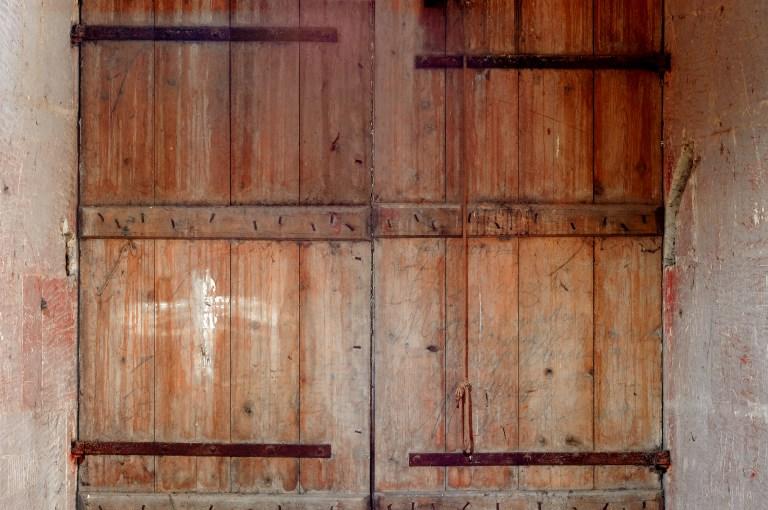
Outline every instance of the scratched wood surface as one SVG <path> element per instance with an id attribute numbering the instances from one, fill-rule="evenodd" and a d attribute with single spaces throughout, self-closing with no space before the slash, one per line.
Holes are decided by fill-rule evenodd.
<path id="1" fill-rule="evenodd" d="M 232 245 L 232 287 L 231 302 L 232 324 L 232 373 L 232 440 L 237 442 L 276 443 L 295 443 L 299 442 L 299 268 L 299 246 L 291 242 L 241 242 Z M 232 459 L 233 490 L 239 492 L 270 492 L 293 491 L 298 487 L 299 465 L 297 459 Z"/>
<path id="2" fill-rule="evenodd" d="M 659 283 L 661 276 L 661 245 L 659 238 L 617 238 L 597 240 L 595 251 L 595 448 L 604 451 L 654 450 L 661 447 L 661 293 Z M 597 467 L 595 484 L 599 488 L 653 488 L 659 485 L 659 476 L 645 468 Z"/>
<path id="3" fill-rule="evenodd" d="M 231 43 L 231 85 L 232 119 L 238 119 L 232 133 L 232 202 L 236 204 L 259 203 L 297 203 L 299 198 L 299 115 L 299 43 L 255 44 Z M 232 25 L 237 26 L 260 25 L 297 26 L 299 22 L 299 0 L 283 0 L 279 2 L 255 2 L 251 0 L 233 0 Z"/>
<path id="4" fill-rule="evenodd" d="M 155 440 L 162 442 L 225 442 L 230 440 L 230 254 L 228 241 L 156 241 L 155 273 L 156 323 L 155 352 L 156 358 L 156 386 Z M 229 458 L 159 457 L 157 463 L 157 490 L 162 491 L 229 491 Z"/>
<path id="5" fill-rule="evenodd" d="M 369 486 L 370 451 L 369 437 L 370 377 L 370 337 L 371 249 L 369 243 L 316 243 L 302 245 L 300 278 L 301 286 L 301 413 L 300 434 L 303 442 L 333 444 L 332 460 L 301 459 L 301 486 L 306 492 L 331 491 L 340 493 L 367 493 Z"/>
<path id="6" fill-rule="evenodd" d="M 659 242 L 656 210 L 661 200 L 661 85 L 658 76 L 640 72 L 414 68 L 415 54 L 510 52 L 566 54 L 636 54 L 660 49 L 661 2 L 522 0 L 516 10 L 505 0 L 478 0 L 427 7 L 423 0 L 154 0 L 95 0 L 84 3 L 84 22 L 120 24 L 333 26 L 339 30 L 339 43 L 103 43 L 83 45 L 82 215 L 81 439 L 331 443 L 333 459 L 87 458 L 80 482 L 93 491 L 242 492 L 273 502 L 281 495 L 364 497 L 372 487 L 396 508 L 456 503 L 451 497 L 464 491 L 544 491 L 592 489 L 612 492 L 545 498 L 545 506 L 655 508 L 659 480 L 646 469 L 573 467 L 408 468 L 408 452 L 461 450 L 460 417 L 453 394 L 463 380 L 464 330 L 468 330 L 477 451 L 654 449 L 660 446 Z M 502 500 L 504 508 L 536 508 L 534 497 Z M 465 190 L 472 218 L 460 214 Z M 235 208 L 231 206 L 289 205 L 295 208 Z M 613 489 L 651 489 L 640 496 Z M 477 507 L 496 504 L 478 496 Z M 402 495 L 444 492 L 440 497 Z M 466 251 L 461 228 L 471 236 Z"/>
<path id="7" fill-rule="evenodd" d="M 104 44 L 87 45 L 82 49 L 81 60 L 83 68 L 81 88 L 82 125 L 81 136 L 81 203 L 86 204 L 124 204 L 153 202 L 154 196 L 154 113 L 153 108 L 154 80 L 154 45 L 150 42 L 108 42 Z M 83 5 L 83 22 L 97 24 L 151 25 L 154 21 L 151 0 L 129 2 L 124 0 L 92 0 Z"/>
<path id="8" fill-rule="evenodd" d="M 593 330 L 592 315 L 593 293 L 592 283 L 593 241 L 588 238 L 538 238 L 520 240 L 520 269 L 519 301 L 520 329 L 519 376 L 520 450 L 567 451 L 591 450 L 593 446 Z M 593 486 L 593 469 L 589 467 L 530 467 L 520 469 L 520 487 L 528 489 L 587 489 Z"/>
<path id="9" fill-rule="evenodd" d="M 151 441 L 154 437 L 154 374 L 155 370 L 154 347 L 154 241 L 94 240 L 83 244 L 80 307 L 80 436 L 101 440 L 118 440 Z M 155 460 L 150 457 L 129 456 L 125 457 L 89 457 L 84 462 L 81 481 L 86 485 L 100 489 L 145 490 L 154 488 Z"/>
<path id="10" fill-rule="evenodd" d="M 162 204 L 227 204 L 230 200 L 230 56 L 228 43 L 172 43 L 156 44 L 155 55 L 155 156 L 156 160 L 155 183 L 156 202 Z M 228 0 L 156 0 L 155 22 L 159 25 L 229 25 Z"/>

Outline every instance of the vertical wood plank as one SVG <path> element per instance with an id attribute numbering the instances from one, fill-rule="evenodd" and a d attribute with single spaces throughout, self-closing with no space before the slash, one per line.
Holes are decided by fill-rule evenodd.
<path id="1" fill-rule="evenodd" d="M 597 241 L 595 253 L 595 448 L 604 451 L 630 451 L 659 449 L 661 445 L 661 244 L 660 238 L 605 238 Z M 601 489 L 630 487 L 635 488 L 657 488 L 659 483 L 658 476 L 646 468 L 596 467 L 596 487 Z"/>
<path id="2" fill-rule="evenodd" d="M 372 63 L 372 2 L 367 0 L 301 0 L 301 25 L 306 26 L 335 26 L 339 33 L 339 42 L 334 44 L 301 43 L 301 171 L 301 203 L 330 203 L 361 204 L 369 201 L 371 188 L 372 137 L 371 133 L 373 106 Z"/>
<path id="3" fill-rule="evenodd" d="M 90 240 L 81 245 L 82 266 L 80 300 L 81 313 L 80 334 L 80 438 L 88 440 L 121 441 L 153 441 L 154 405 L 154 246 L 152 241 Z M 86 457 L 81 470 L 81 482 L 93 489 L 136 490 L 153 490 L 155 480 L 155 467 L 153 457 L 127 456 Z"/>
<path id="4" fill-rule="evenodd" d="M 232 202 L 236 204 L 296 204 L 299 197 L 299 43 L 242 43 L 232 42 L 231 46 L 232 58 L 232 116 L 234 127 L 232 134 Z M 299 26 L 299 0 L 282 0 L 278 2 L 266 0 L 233 0 L 233 25 L 256 25 Z"/>
<path id="5" fill-rule="evenodd" d="M 303 490 L 366 493 L 369 488 L 370 464 L 370 387 L 370 338 L 371 248 L 369 243 L 324 243 L 308 243 L 301 248 L 301 438 L 304 443 L 329 443 L 333 445 L 332 460 L 301 459 L 301 486 Z"/>
<path id="6" fill-rule="evenodd" d="M 82 132 L 81 201 L 84 205 L 152 203 L 154 195 L 153 121 L 154 58 L 152 42 L 104 42 L 82 46 Z M 122 0 L 91 0 L 83 4 L 83 23 L 95 24 L 152 25 L 154 17 L 151 0 L 128 1 Z"/>
<path id="7" fill-rule="evenodd" d="M 593 47 L 593 1 L 553 0 L 522 0 L 521 29 L 521 50 L 525 53 L 560 54 L 591 54 Z"/>
<path id="8" fill-rule="evenodd" d="M 376 167 L 374 183 L 374 197 L 382 202 L 412 201 L 444 201 L 445 195 L 445 70 L 414 70 L 414 56 L 420 53 L 442 53 L 445 48 L 445 9 L 424 7 L 424 2 L 419 0 L 392 0 L 385 2 L 376 2 L 375 58 L 376 62 L 375 81 L 375 127 Z"/>
<path id="9" fill-rule="evenodd" d="M 445 383 L 445 241 L 437 239 L 388 239 L 375 241 L 374 290 L 376 309 L 374 332 L 375 357 L 376 417 L 376 490 L 438 490 L 444 487 L 445 468 L 408 468 L 408 453 L 412 451 L 442 451 L 445 445 L 444 401 Z"/>
<path id="10" fill-rule="evenodd" d="M 520 369 L 520 423 L 520 449 L 538 451 L 580 451 L 593 449 L 593 274 L 593 239 L 573 238 L 531 238 L 520 240 Z M 585 489 L 593 486 L 593 467 L 532 467 L 520 469 L 520 487 L 528 489 Z"/>
<path id="11" fill-rule="evenodd" d="M 228 241 L 156 241 L 156 439 L 161 442 L 226 441 L 230 440 L 230 270 L 230 249 Z M 163 491 L 220 491 L 229 489 L 229 458 L 162 457 L 157 460 L 157 489 Z"/>
<path id="12" fill-rule="evenodd" d="M 229 94 L 230 56 L 228 43 L 184 43 L 166 42 L 155 46 L 156 106 L 155 118 L 156 148 L 155 191 L 157 204 L 228 204 L 230 200 L 230 115 Z M 229 0 L 156 0 L 156 24 L 161 25 L 229 25 Z"/>
<path id="13" fill-rule="evenodd" d="M 597 71 L 595 89 L 595 201 L 606 203 L 616 202 L 661 203 L 661 95 L 659 78 L 651 73 L 615 71 Z"/>
<path id="14" fill-rule="evenodd" d="M 517 358 L 518 350 L 518 240 L 488 240 L 471 240 L 469 255 L 469 297 L 470 381 L 472 385 L 476 447 L 478 451 L 512 451 L 517 449 L 518 431 L 518 362 Z M 463 363 L 465 343 L 464 334 L 464 275 L 454 268 L 463 268 L 464 244 L 462 239 L 446 240 L 448 246 L 447 267 L 451 268 L 446 276 L 447 286 L 446 389 L 447 451 L 462 451 L 461 414 L 453 399 L 457 387 L 464 379 Z M 515 488 L 517 483 L 517 468 L 508 467 L 448 468 L 448 486 L 452 488 L 505 490 Z"/>
<path id="15" fill-rule="evenodd" d="M 661 50 L 661 0 L 598 0 L 595 5 L 595 51 L 599 54 L 646 53 Z"/>
<path id="16" fill-rule="evenodd" d="M 514 70 L 469 70 L 465 72 L 465 106 L 464 145 L 468 192 L 471 201 L 495 201 L 516 200 L 518 196 L 518 71 Z"/>
<path id="17" fill-rule="evenodd" d="M 592 110 L 593 102 L 593 73 L 588 71 L 524 70 L 521 73 L 520 96 L 520 192 L 522 200 L 536 202 L 591 202 L 593 194 L 592 186 L 593 164 Z"/>
<path id="18" fill-rule="evenodd" d="M 232 440 L 240 442 L 281 443 L 299 443 L 299 246 L 294 242 L 243 242 L 232 245 Z M 233 490 L 239 492 L 289 492 L 297 489 L 299 464 L 297 459 L 236 459 L 232 460 Z"/>

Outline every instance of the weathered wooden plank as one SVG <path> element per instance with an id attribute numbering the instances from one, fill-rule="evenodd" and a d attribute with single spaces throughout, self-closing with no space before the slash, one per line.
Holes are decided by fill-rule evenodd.
<path id="1" fill-rule="evenodd" d="M 595 448 L 601 450 L 643 450 L 659 448 L 661 444 L 661 244 L 659 238 L 633 238 L 597 239 L 595 250 Z M 659 475 L 647 469 L 633 468 L 597 467 L 595 484 L 599 488 L 623 488 L 627 487 L 656 488 L 659 483 Z"/>
<path id="2" fill-rule="evenodd" d="M 372 234 L 376 237 L 433 237 L 462 236 L 461 206 L 456 204 L 382 204 L 374 208 Z"/>
<path id="3" fill-rule="evenodd" d="M 362 493 L 369 489 L 370 465 L 370 352 L 371 311 L 370 307 L 371 285 L 371 247 L 369 243 L 317 243 L 304 244 L 301 249 L 301 336 L 300 347 L 301 369 L 301 437 L 303 442 L 333 443 L 333 458 L 329 460 L 301 459 L 301 488 L 307 491 L 331 491 L 343 493 Z"/>
<path id="4" fill-rule="evenodd" d="M 470 236 L 577 236 L 608 235 L 660 235 L 663 227 L 663 220 L 657 207 L 646 205 L 576 205 L 509 204 L 501 206 L 481 205 L 470 209 L 468 229 Z"/>
<path id="5" fill-rule="evenodd" d="M 636 202 L 657 204 L 661 202 L 661 98 L 660 81 L 657 76 L 641 72 L 597 71 L 595 79 L 595 202 Z"/>
<path id="6" fill-rule="evenodd" d="M 593 161 L 592 115 L 593 99 L 593 73 L 589 71 L 522 71 L 520 89 L 520 200 L 535 202 L 591 202 L 593 193 L 592 187 Z"/>
<path id="7" fill-rule="evenodd" d="M 375 499 L 375 508 L 381 510 L 428 510 L 448 508 L 453 509 L 470 508 L 474 510 L 597 510 L 615 509 L 632 510 L 663 510 L 662 497 L 658 491 L 632 491 L 610 492 L 588 491 L 568 492 L 564 491 L 536 492 L 519 491 L 514 493 L 466 493 L 442 494 L 378 495 Z"/>
<path id="8" fill-rule="evenodd" d="M 544 451 L 580 451 L 593 449 L 593 327 L 592 323 L 593 287 L 593 240 L 579 238 L 520 239 L 520 270 L 519 407 L 519 448 L 523 450 Z M 593 467 L 529 467 L 520 469 L 520 487 L 528 489 L 591 489 L 593 482 Z"/>
<path id="9" fill-rule="evenodd" d="M 87 207 L 81 209 L 81 235 L 86 238 L 93 237 L 230 239 L 365 239 L 369 236 L 368 231 L 369 208 L 363 207 L 295 207 L 285 206 L 169 207 Z"/>
<path id="10" fill-rule="evenodd" d="M 486 452 L 516 450 L 518 434 L 517 391 L 518 313 L 518 240 L 471 240 L 469 247 L 469 361 L 474 407 L 475 450 Z M 457 387 L 464 379 L 463 365 L 465 342 L 464 317 L 464 293 L 465 283 L 463 271 L 464 241 L 456 239 L 447 241 L 447 273 L 446 389 L 447 451 L 462 451 L 461 414 L 453 398 Z M 447 471 L 449 488 L 494 489 L 502 490 L 516 488 L 518 470 L 512 467 L 451 468 Z"/>
<path id="11" fill-rule="evenodd" d="M 518 145 L 518 83 L 519 73 L 514 70 L 467 70 L 465 74 L 464 95 L 464 155 L 469 199 L 476 201 L 517 200 L 519 188 Z"/>
<path id="12" fill-rule="evenodd" d="M 595 53 L 603 54 L 639 53 L 657 51 L 661 50 L 661 0 L 602 0 L 595 4 Z"/>
<path id="13" fill-rule="evenodd" d="M 230 437 L 230 245 L 224 241 L 156 241 L 155 287 L 156 299 L 156 390 L 155 436 L 158 441 L 228 441 Z M 157 491 L 220 491 L 229 489 L 229 458 L 161 457 L 157 459 Z"/>
<path id="14" fill-rule="evenodd" d="M 366 0 L 301 0 L 301 25 L 306 26 L 334 26 L 339 32 L 339 42 L 335 44 L 302 44 L 300 65 L 301 119 L 301 203 L 328 203 L 360 204 L 369 202 L 371 192 L 373 89 L 372 78 L 373 4 Z"/>
<path id="15" fill-rule="evenodd" d="M 414 54 L 425 52 L 443 52 L 445 48 L 445 18 L 443 9 L 425 8 L 423 2 L 414 0 L 394 0 L 385 2 L 376 2 L 375 58 L 376 64 L 375 79 L 375 128 L 376 164 L 374 196 L 378 200 L 394 202 L 413 201 L 443 201 L 446 193 L 445 170 L 445 71 L 414 70 Z"/>
<path id="16" fill-rule="evenodd" d="M 81 244 L 82 269 L 80 291 L 80 403 L 79 438 L 97 440 L 145 441 L 154 439 L 154 304 L 153 300 L 154 278 L 154 243 L 150 241 L 92 240 Z M 155 482 L 155 462 L 152 457 L 132 456 L 86 458 L 81 469 L 81 483 L 95 489 L 152 490 Z"/>
<path id="17" fill-rule="evenodd" d="M 232 441 L 299 443 L 299 248 L 296 243 L 258 242 L 243 242 L 232 244 L 231 346 L 232 350 Z M 290 492 L 297 488 L 299 473 L 298 459 L 232 459 L 233 490 L 239 492 Z"/>
<path id="18" fill-rule="evenodd" d="M 568 0 L 522 0 L 521 17 L 521 52 L 526 53 L 533 53 L 556 54 L 573 53 L 577 54 L 592 53 L 593 31 L 593 2 L 583 2 Z"/>
<path id="19" fill-rule="evenodd" d="M 444 360 L 445 338 L 445 241 L 437 239 L 387 239 L 375 241 L 374 284 L 376 308 L 374 331 L 376 400 L 375 405 L 375 470 L 376 490 L 436 490 L 444 487 L 445 468 L 408 468 L 408 452 L 416 450 L 443 450 L 445 441 Z"/>
<path id="20" fill-rule="evenodd" d="M 80 196 L 82 204 L 110 204 L 151 203 L 154 197 L 153 118 L 154 55 L 152 43 L 105 43 L 97 46 L 89 45 L 82 49 L 81 117 L 82 121 Z M 83 21 L 90 23 L 118 22 L 128 25 L 153 23 L 152 1 L 94 0 L 83 5 Z"/>
<path id="21" fill-rule="evenodd" d="M 144 506 L 145 510 L 276 510 L 280 508 L 284 510 L 350 510 L 366 510 L 370 508 L 367 495 L 336 495 L 328 496 L 314 495 L 222 494 L 162 494 L 152 493 L 132 494 L 98 493 L 81 491 L 79 497 L 83 510 L 137 510 Z"/>
<path id="22" fill-rule="evenodd" d="M 231 47 L 232 59 L 232 118 L 237 123 L 232 132 L 232 204 L 270 203 L 299 203 L 299 43 L 269 44 L 233 43 Z M 283 0 L 279 2 L 254 2 L 250 0 L 233 0 L 232 26 L 262 24 L 299 25 L 299 0 Z"/>
<path id="23" fill-rule="evenodd" d="M 155 188 L 156 204 L 228 204 L 230 200 L 230 119 L 229 96 L 230 90 L 229 43 L 168 42 L 155 45 L 155 138 Z M 159 25 L 204 25 L 229 23 L 229 0 L 156 0 L 155 22 Z"/>

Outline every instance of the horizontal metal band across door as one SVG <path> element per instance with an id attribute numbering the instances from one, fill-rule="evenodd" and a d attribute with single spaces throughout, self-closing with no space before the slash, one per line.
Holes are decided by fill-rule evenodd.
<path id="1" fill-rule="evenodd" d="M 409 453 L 409 465 L 413 467 L 434 466 L 646 466 L 665 471 L 670 465 L 671 461 L 669 451 L 651 451 L 649 452 L 478 452 L 470 454 L 458 453 Z"/>
<path id="2" fill-rule="evenodd" d="M 91 25 L 79 24 L 73 26 L 71 32 L 71 40 L 73 44 L 98 41 L 159 41 L 200 42 L 305 42 L 332 43 L 338 42 L 338 30 L 332 27 L 284 27 L 272 26 L 250 27 L 208 26 L 133 26 L 111 25 Z"/>
<path id="3" fill-rule="evenodd" d="M 380 204 L 372 208 L 365 206 L 88 206 L 80 209 L 80 235 L 84 238 L 191 239 L 350 240 L 369 240 L 373 238 L 410 237 L 460 237 L 465 224 L 470 237 L 581 236 L 638 236 L 661 235 L 663 227 L 663 209 L 652 205 L 538 204 L 487 204 L 470 206 L 466 222 L 462 222 L 461 205 L 450 204 Z"/>
<path id="4" fill-rule="evenodd" d="M 669 54 L 661 53 L 634 55 L 550 55 L 528 54 L 475 54 L 471 55 L 457 54 L 450 54 L 446 55 L 434 54 L 416 55 L 415 60 L 415 67 L 419 69 L 442 68 L 460 68 L 464 67 L 480 69 L 487 68 L 512 69 L 582 69 L 593 70 L 597 69 L 634 70 L 663 73 L 669 70 L 671 66 L 671 59 Z"/>
<path id="5" fill-rule="evenodd" d="M 77 460 L 89 456 L 118 455 L 159 456 L 229 457 L 301 458 L 331 458 L 331 446 L 327 444 L 262 444 L 240 443 L 173 443 L 151 442 L 117 442 L 75 441 L 72 445 L 71 453 Z"/>

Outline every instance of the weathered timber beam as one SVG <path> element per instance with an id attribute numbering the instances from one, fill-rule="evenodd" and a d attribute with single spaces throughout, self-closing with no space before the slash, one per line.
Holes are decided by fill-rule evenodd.
<path id="1" fill-rule="evenodd" d="M 457 204 L 383 204 L 376 207 L 373 214 L 372 229 L 374 237 L 462 237 L 461 205 Z"/>
<path id="2" fill-rule="evenodd" d="M 409 453 L 409 466 L 413 467 L 436 466 L 609 466 L 646 466 L 665 471 L 671 464 L 669 451 L 651 451 L 649 452 L 477 452 L 470 455 L 462 453 Z"/>
<path id="3" fill-rule="evenodd" d="M 498 236 L 565 236 L 660 235 L 663 227 L 663 209 L 652 205 L 597 205 L 591 204 L 545 205 L 512 204 L 501 206 L 487 206 L 471 207 L 468 219 L 468 235 L 475 237 Z"/>
<path id="4" fill-rule="evenodd" d="M 379 204 L 371 208 L 364 206 L 89 206 L 80 209 L 80 234 L 82 238 L 189 239 L 362 240 L 391 237 L 459 237 L 463 234 L 460 204 Z M 624 205 L 567 204 L 549 205 L 527 204 L 485 204 L 470 206 L 466 220 L 467 234 L 471 237 L 586 236 L 644 236 L 662 234 L 663 209 L 650 205 Z"/>
<path id="5" fill-rule="evenodd" d="M 231 239 L 362 240 L 370 237 L 368 231 L 369 207 L 343 206 L 336 207 L 316 206 L 156 206 L 152 207 L 134 206 L 81 207 L 80 233 L 83 238 L 138 238 Z"/>
<path id="6" fill-rule="evenodd" d="M 331 446 L 327 444 L 261 444 L 239 443 L 174 443 L 152 442 L 117 442 L 73 441 L 71 451 L 74 458 L 81 459 L 86 456 L 122 455 L 168 456 L 225 457 L 310 458 L 331 458 Z"/>
<path id="7" fill-rule="evenodd" d="M 84 42 L 105 41 L 163 41 L 196 42 L 306 42 L 331 43 L 338 42 L 338 32 L 336 28 L 328 27 L 283 27 L 273 26 L 251 27 L 207 26 L 137 26 L 76 24 L 71 28 L 71 44 L 80 44 Z"/>
<path id="8" fill-rule="evenodd" d="M 489 68 L 510 69 L 580 69 L 595 70 L 604 69 L 649 71 L 663 73 L 669 70 L 671 66 L 671 59 L 669 54 L 663 53 L 652 53 L 635 55 L 546 55 L 524 54 L 490 54 L 468 55 L 459 54 L 443 55 L 439 54 L 425 55 L 416 55 L 415 60 L 415 67 L 420 69 L 439 68 L 458 68 L 465 67 L 479 69 Z"/>

